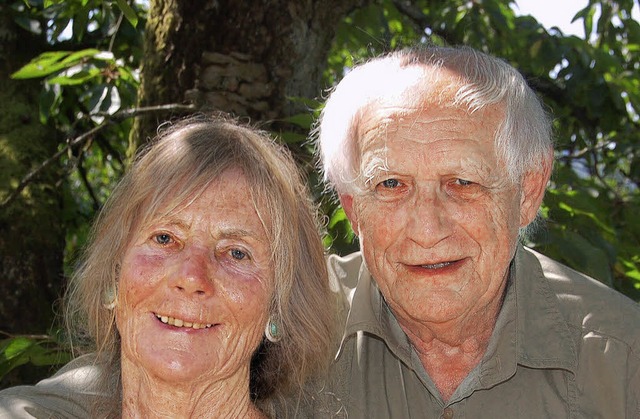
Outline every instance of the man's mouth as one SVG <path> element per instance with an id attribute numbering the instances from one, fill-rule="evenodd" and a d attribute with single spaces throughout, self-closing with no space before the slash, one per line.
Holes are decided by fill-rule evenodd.
<path id="1" fill-rule="evenodd" d="M 158 314 L 154 313 L 157 319 L 166 324 L 176 327 L 181 328 L 204 329 L 209 328 L 213 326 L 213 324 L 209 324 L 185 321 L 185 320 L 168 316 Z"/>
<path id="2" fill-rule="evenodd" d="M 432 264 L 419 265 L 423 268 L 430 269 L 438 269 L 446 267 L 456 262 L 454 262 L 448 261 L 450 262 L 443 262 Z"/>

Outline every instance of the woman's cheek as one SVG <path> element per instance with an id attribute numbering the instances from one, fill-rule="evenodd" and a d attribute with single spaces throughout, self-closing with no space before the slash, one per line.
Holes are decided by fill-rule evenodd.
<path id="1" fill-rule="evenodd" d="M 220 266 L 229 276 L 234 277 L 239 281 L 252 282 L 256 282 L 261 283 L 270 276 L 269 264 L 265 263 L 264 258 L 257 256 L 256 257 L 248 256 L 244 259 L 237 259 L 226 253 L 216 257 Z"/>

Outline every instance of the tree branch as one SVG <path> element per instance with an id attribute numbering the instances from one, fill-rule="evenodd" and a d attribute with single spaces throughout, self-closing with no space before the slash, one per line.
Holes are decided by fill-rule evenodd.
<path id="1" fill-rule="evenodd" d="M 8 338 L 16 338 L 20 337 L 35 340 L 53 340 L 53 337 L 49 335 L 45 334 L 17 334 L 19 335 L 12 334 L 2 330 L 0 330 L 0 335 L 6 336 Z"/>
<path id="2" fill-rule="evenodd" d="M 117 162 L 121 168 L 125 165 L 123 160 L 119 152 L 107 141 L 100 137 L 96 138 L 97 145 L 102 148 L 105 153 L 112 155 Z"/>
<path id="3" fill-rule="evenodd" d="M 77 166 L 80 176 L 85 187 L 93 203 L 93 208 L 97 211 L 101 206 L 100 202 L 95 193 L 87 176 L 87 172 L 83 165 L 83 153 L 80 154 Z"/>
<path id="4" fill-rule="evenodd" d="M 191 105 L 171 104 L 154 106 L 129 109 L 117 112 L 106 119 L 101 123 L 88 131 L 71 140 L 68 140 L 65 146 L 26 175 L 20 182 L 14 191 L 10 193 L 4 201 L 0 205 L 0 209 L 7 207 L 12 202 L 16 199 L 18 195 L 46 169 L 70 149 L 84 144 L 94 135 L 110 124 L 124 120 L 142 114 L 174 110 L 194 110 L 195 106 Z"/>
<path id="5" fill-rule="evenodd" d="M 115 39 L 118 33 L 124 18 L 124 14 L 125 13 L 121 12 L 117 22 L 116 25 L 113 35 L 110 40 L 109 44 L 108 51 L 112 52 L 115 41 Z"/>
<path id="6" fill-rule="evenodd" d="M 399 12 L 407 17 L 414 25 L 418 33 L 423 33 L 428 28 L 432 34 L 442 38 L 447 44 L 451 45 L 457 43 L 452 37 L 450 33 L 437 30 L 430 26 L 431 23 L 426 15 L 410 1 L 406 0 L 392 0 L 393 4 Z"/>

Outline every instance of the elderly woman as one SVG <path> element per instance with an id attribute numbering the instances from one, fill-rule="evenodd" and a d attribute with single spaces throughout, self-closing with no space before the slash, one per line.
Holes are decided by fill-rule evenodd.
<path id="1" fill-rule="evenodd" d="M 323 250 L 312 206 L 292 158 L 263 133 L 223 118 L 195 117 L 170 127 L 144 150 L 111 195 L 96 223 L 83 262 L 71 281 L 67 299 L 67 321 L 82 350 L 89 348 L 94 353 L 77 358 L 55 376 L 32 387 L 18 387 L 0 392 L 0 415 L 47 417 L 273 417 L 275 403 L 300 396 L 302 385 L 311 374 L 322 370 L 329 357 L 333 318 Z"/>

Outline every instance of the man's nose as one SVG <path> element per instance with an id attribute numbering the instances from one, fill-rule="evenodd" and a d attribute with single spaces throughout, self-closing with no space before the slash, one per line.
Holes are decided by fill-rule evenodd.
<path id="1" fill-rule="evenodd" d="M 449 210 L 446 204 L 446 197 L 442 197 L 438 190 L 434 188 L 431 188 L 421 191 L 415 196 L 412 208 L 410 208 L 407 226 L 406 225 L 407 238 L 425 248 L 430 248 L 434 246 L 451 235 L 453 228 L 452 220 L 449 214 Z"/>
<path id="2" fill-rule="evenodd" d="M 169 286 L 177 291 L 191 295 L 203 296 L 212 295 L 214 291 L 213 276 L 215 273 L 215 260 L 213 256 L 213 252 L 206 248 L 191 247 L 183 249 L 181 257 L 176 268 L 169 281 Z"/>

